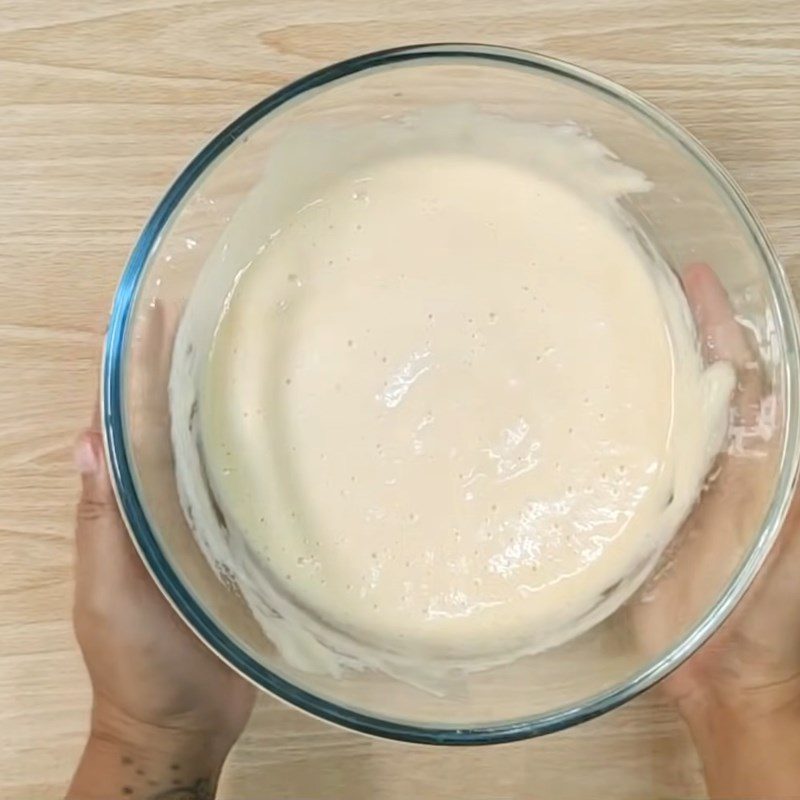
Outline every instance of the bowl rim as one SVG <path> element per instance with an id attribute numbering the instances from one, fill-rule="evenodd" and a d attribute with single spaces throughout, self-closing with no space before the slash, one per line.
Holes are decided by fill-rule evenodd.
<path id="1" fill-rule="evenodd" d="M 180 173 L 157 206 L 142 231 L 128 259 L 114 297 L 102 358 L 101 409 L 106 454 L 121 514 L 142 560 L 168 601 L 198 637 L 242 677 L 300 709 L 329 722 L 359 732 L 412 743 L 443 745 L 464 745 L 505 743 L 555 732 L 606 713 L 652 687 L 693 654 L 723 622 L 750 585 L 769 552 L 785 519 L 796 482 L 800 457 L 800 437 L 798 433 L 798 317 L 787 278 L 761 224 L 735 182 L 699 142 L 672 119 L 633 92 L 598 74 L 558 59 L 519 49 L 468 43 L 441 43 L 396 47 L 353 57 L 310 73 L 261 100 L 216 135 Z M 235 642 L 219 626 L 182 582 L 162 551 L 137 495 L 124 422 L 124 362 L 132 313 L 149 259 L 172 215 L 208 167 L 251 128 L 286 103 L 302 97 L 305 93 L 376 68 L 450 59 L 466 63 L 515 66 L 555 75 L 607 96 L 632 110 L 677 143 L 704 168 L 746 225 L 768 273 L 787 356 L 782 367 L 786 393 L 786 427 L 775 490 L 760 531 L 735 576 L 708 611 L 675 646 L 624 681 L 571 706 L 484 726 L 421 725 L 381 718 L 314 695 L 264 667 Z"/>

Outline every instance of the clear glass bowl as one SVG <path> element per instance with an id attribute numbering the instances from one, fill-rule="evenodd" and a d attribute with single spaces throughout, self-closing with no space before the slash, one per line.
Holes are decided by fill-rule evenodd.
<path id="1" fill-rule="evenodd" d="M 365 733 L 430 744 L 473 744 L 509 741 L 555 731 L 604 713 L 647 689 L 685 660 L 722 622 L 748 587 L 774 541 L 786 513 L 798 467 L 798 338 L 796 313 L 787 282 L 763 230 L 733 181 L 694 139 L 655 108 L 615 83 L 566 63 L 520 51 L 473 45 L 438 45 L 401 48 L 358 57 L 315 72 L 260 102 L 214 138 L 177 178 L 143 230 L 126 267 L 114 301 L 103 362 L 103 417 L 107 450 L 120 505 L 136 546 L 156 581 L 182 617 L 211 649 L 256 685 L 321 718 Z M 312 123 L 340 127 L 453 103 L 466 103 L 485 111 L 547 124 L 575 123 L 652 181 L 653 190 L 626 198 L 626 210 L 673 269 L 698 260 L 713 265 L 760 356 L 759 419 L 773 431 L 765 440 L 754 427 L 741 431 L 719 464 L 719 474 L 656 568 L 661 580 L 646 586 L 605 622 L 566 644 L 506 666 L 465 676 L 440 697 L 375 672 L 348 672 L 336 679 L 292 669 L 267 639 L 236 591 L 220 582 L 200 552 L 178 502 L 172 458 L 167 387 L 175 324 L 200 272 L 230 218 L 260 178 L 266 158 L 277 141 Z"/>

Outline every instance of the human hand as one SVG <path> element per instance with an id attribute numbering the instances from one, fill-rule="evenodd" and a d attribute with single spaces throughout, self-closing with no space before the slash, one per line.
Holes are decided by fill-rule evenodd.
<path id="1" fill-rule="evenodd" d="M 156 586 L 133 547 L 118 510 L 104 458 L 97 414 L 92 425 L 77 441 L 75 457 L 83 485 L 77 513 L 76 538 L 77 557 L 74 614 L 75 632 L 89 671 L 94 695 L 90 740 L 68 797 L 80 798 L 127 796 L 200 798 L 212 796 L 218 773 L 230 748 L 242 732 L 254 703 L 254 689 L 207 649 L 175 613 Z"/>
<path id="2" fill-rule="evenodd" d="M 800 789 L 800 503 L 795 500 L 776 544 L 758 578 L 731 617 L 703 648 L 664 682 L 664 688 L 687 721 L 703 760 L 712 796 L 773 798 L 795 796 Z M 718 586 L 742 554 L 741 539 L 750 535 L 762 511 L 755 500 L 754 481 L 769 481 L 774 457 L 759 428 L 763 390 L 759 365 L 741 325 L 737 321 L 723 287 L 707 264 L 689 266 L 683 277 L 686 294 L 698 324 L 706 360 L 728 360 L 738 371 L 738 388 L 734 403 L 734 423 L 742 435 L 764 443 L 759 459 L 723 455 L 719 476 L 688 522 L 689 530 L 675 553 L 675 567 L 654 584 L 652 601 L 637 610 L 637 626 L 644 641 L 659 634 L 659 626 L 674 626 L 689 621 L 681 618 L 686 609 L 696 609 L 702 592 L 708 592 L 708 583 Z"/>
<path id="3" fill-rule="evenodd" d="M 752 711 L 770 713 L 780 707 L 800 703 L 800 505 L 795 498 L 777 542 L 754 585 L 723 627 L 698 654 L 671 678 L 668 688 L 684 706 L 699 703 L 710 691 L 722 696 L 716 700 L 730 703 L 744 702 Z M 684 276 L 685 289 L 703 337 L 706 354 L 710 359 L 723 358 L 734 364 L 739 376 L 738 416 L 740 425 L 752 428 L 757 425 L 762 389 L 758 366 L 743 329 L 736 320 L 724 289 L 707 265 L 692 265 Z M 709 516 L 715 520 L 717 531 L 707 531 L 714 546 L 724 546 L 726 537 L 735 529 L 736 508 L 729 503 L 735 491 L 721 491 L 717 494 L 729 502 L 723 514 L 716 507 Z M 735 472 L 723 478 L 729 484 L 739 477 Z"/>

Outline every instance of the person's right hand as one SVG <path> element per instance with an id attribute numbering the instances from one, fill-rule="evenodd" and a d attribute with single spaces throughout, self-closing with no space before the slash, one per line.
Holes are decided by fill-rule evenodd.
<path id="1" fill-rule="evenodd" d="M 730 618 L 705 646 L 664 682 L 664 688 L 687 721 L 702 757 L 712 797 L 800 798 L 800 502 L 796 497 L 778 540 L 758 578 Z M 762 512 L 754 500 L 753 481 L 763 480 L 767 490 L 774 461 L 774 445 L 761 438 L 761 459 L 724 456 L 718 478 L 688 523 L 690 531 L 676 551 L 674 567 L 653 585 L 651 602 L 643 604 L 635 620 L 643 640 L 682 623 L 681 612 L 699 605 L 692 600 L 708 590 L 706 583 L 727 575 L 743 552 L 742 541 L 749 537 Z M 682 276 L 685 290 L 700 332 L 706 360 L 726 360 L 737 369 L 738 385 L 734 403 L 734 423 L 753 445 L 759 440 L 762 396 L 760 369 L 742 326 L 738 323 L 724 289 L 708 265 L 691 265 Z"/>

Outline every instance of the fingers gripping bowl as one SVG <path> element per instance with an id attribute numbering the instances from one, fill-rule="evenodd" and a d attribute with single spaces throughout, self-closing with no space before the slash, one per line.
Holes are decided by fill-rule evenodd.
<path id="1" fill-rule="evenodd" d="M 686 133 L 634 94 L 573 66 L 517 51 L 456 45 L 407 48 L 360 57 L 311 75 L 258 104 L 211 142 L 180 176 L 157 209 L 136 245 L 115 299 L 104 359 L 103 393 L 106 440 L 121 506 L 137 546 L 163 591 L 198 635 L 228 663 L 263 688 L 323 718 L 362 731 L 411 741 L 461 744 L 505 741 L 553 731 L 598 715 L 636 695 L 672 670 L 717 628 L 747 587 L 768 552 L 785 515 L 797 469 L 797 315 L 783 274 L 758 223 L 730 179 Z M 174 426 L 176 416 L 191 418 L 196 397 L 184 392 L 184 409 L 168 394 L 174 353 L 196 350 L 204 361 L 211 340 L 196 333 L 199 324 L 216 331 L 217 315 L 193 312 L 199 294 L 228 297 L 231 274 L 246 287 L 251 278 L 243 272 L 273 229 L 265 223 L 251 253 L 231 244 L 230 227 L 252 212 L 261 221 L 314 198 L 315 180 L 353 172 L 366 151 L 394 137 L 400 149 L 423 127 L 440 149 L 457 130 L 460 154 L 502 141 L 503 163 L 512 163 L 536 130 L 540 169 L 553 168 L 566 141 L 571 157 L 597 156 L 610 172 L 583 170 L 592 180 L 569 188 L 588 198 L 613 173 L 613 206 L 632 246 L 659 267 L 659 280 L 697 319 L 704 372 L 716 361 L 737 372 L 728 423 L 708 488 L 673 521 L 681 528 L 640 567 L 626 594 L 565 636 L 551 635 L 505 659 L 484 651 L 480 669 L 471 669 L 475 648 L 460 651 L 452 668 L 409 681 L 402 624 L 391 649 L 395 659 L 376 665 L 355 657 L 341 641 L 327 642 L 338 669 L 310 660 L 295 634 L 297 626 L 274 598 L 260 606 L 239 576 L 208 562 L 210 526 L 198 511 L 202 505 L 223 517 L 200 459 L 194 461 L 200 480 L 181 479 L 182 450 Z M 283 395 L 300 385 L 291 407 L 315 417 L 301 376 L 279 374 Z M 471 297 L 444 293 L 450 302 L 424 311 L 431 325 L 464 306 Z M 489 339 L 503 329 L 503 305 L 485 314 L 484 327 L 464 334 Z M 619 298 L 630 282 L 610 287 L 611 275 L 601 275 L 588 297 Z M 248 551 L 231 524 L 216 526 L 215 542 Z M 716 397 L 710 385 L 698 384 L 697 414 L 674 419 L 702 418 Z M 308 281 L 301 265 L 282 276 L 281 292 L 298 289 Z M 231 269 L 217 289 L 209 287 L 211 262 Z M 322 228 L 319 205 L 312 202 L 303 223 Z M 378 197 L 355 187 L 351 196 L 359 208 Z M 305 595 L 304 618 L 319 622 L 319 608 Z M 469 181 L 453 202 L 476 203 Z M 343 583 L 341 599 L 325 610 L 333 618 L 347 606 Z M 505 608 L 491 626 L 514 631 Z M 377 316 L 403 304 L 402 286 Z M 438 158 L 421 172 L 435 180 L 443 160 Z M 406 526 L 416 522 L 417 506 L 404 510 Z M 303 158 L 284 158 L 288 141 Z M 295 256 L 279 242 L 268 251 Z M 355 352 L 359 343 L 346 337 L 341 345 Z M 693 470 L 685 466 L 675 471 L 678 482 Z M 399 395 L 381 393 L 388 409 Z M 424 346 L 415 364 L 425 370 Z M 570 298 L 587 282 L 576 281 Z M 469 239 L 477 253 L 483 240 Z"/>

